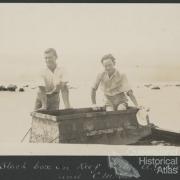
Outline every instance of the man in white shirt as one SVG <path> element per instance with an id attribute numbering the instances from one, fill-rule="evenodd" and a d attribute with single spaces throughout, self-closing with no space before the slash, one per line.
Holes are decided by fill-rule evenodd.
<path id="1" fill-rule="evenodd" d="M 127 96 L 129 96 L 131 100 L 134 104 L 135 106 L 139 106 L 138 105 L 137 101 L 129 84 L 126 76 L 124 73 L 120 73 L 115 67 L 115 58 L 110 54 L 106 54 L 101 60 L 101 62 L 104 68 L 104 71 L 98 75 L 94 84 L 92 88 L 91 95 L 91 97 L 94 109 L 96 109 L 96 92 L 99 86 L 100 85 L 104 93 L 106 101 L 106 111 L 122 110 L 126 110 L 128 105 L 128 101 Z"/>
<path id="2" fill-rule="evenodd" d="M 57 66 L 57 62 L 56 61 L 57 57 L 58 57 L 55 49 L 51 48 L 48 48 L 44 53 L 45 60 L 47 68 L 41 73 L 40 79 L 38 83 L 39 91 L 38 91 L 36 100 L 35 105 L 35 110 L 44 109 L 51 110 L 55 110 L 59 109 L 60 99 L 59 95 L 61 90 L 63 100 L 64 102 L 65 108 L 70 108 L 69 95 L 69 91 L 67 85 L 68 82 L 65 80 L 64 75 L 62 68 Z"/>

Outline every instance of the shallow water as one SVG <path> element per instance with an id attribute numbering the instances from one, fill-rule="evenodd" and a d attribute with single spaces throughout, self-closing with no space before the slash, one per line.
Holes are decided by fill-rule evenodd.
<path id="1" fill-rule="evenodd" d="M 31 126 L 31 118 L 30 113 L 33 109 L 36 93 L 36 89 L 26 88 L 25 92 L 0 92 L 0 116 L 1 114 L 0 123 L 0 142 L 20 142 L 23 137 Z M 180 132 L 180 87 L 176 87 L 175 85 L 170 86 L 166 86 L 163 84 L 160 85 L 161 90 L 152 90 L 142 85 L 134 86 L 134 92 L 140 104 L 150 108 L 149 117 L 150 117 L 150 121 L 161 128 L 168 129 L 173 131 Z M 76 89 L 70 91 L 70 95 L 71 103 L 74 108 L 83 107 L 87 107 L 91 106 L 90 95 L 90 86 L 87 85 L 89 84 L 85 84 L 80 86 Z M 103 105 L 103 97 L 99 90 L 97 100 L 99 105 Z M 63 108 L 63 103 L 61 103 L 61 108 Z"/>

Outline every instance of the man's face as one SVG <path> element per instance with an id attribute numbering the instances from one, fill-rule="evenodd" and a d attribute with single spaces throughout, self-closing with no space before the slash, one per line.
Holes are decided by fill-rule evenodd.
<path id="1" fill-rule="evenodd" d="M 105 69 L 105 72 L 106 70 L 109 74 L 110 73 L 114 72 L 115 64 L 112 60 L 113 59 L 107 59 L 103 61 L 103 65 Z"/>
<path id="2" fill-rule="evenodd" d="M 53 69 L 56 65 L 56 61 L 57 57 L 53 54 L 55 53 L 50 53 L 52 52 L 48 53 L 45 53 L 44 56 L 46 63 L 47 67 L 51 69 Z"/>

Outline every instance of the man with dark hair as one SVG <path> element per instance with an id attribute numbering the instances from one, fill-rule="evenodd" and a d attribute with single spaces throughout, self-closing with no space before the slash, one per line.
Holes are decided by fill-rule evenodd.
<path id="1" fill-rule="evenodd" d="M 138 104 L 131 88 L 129 85 L 126 75 L 119 72 L 115 67 L 115 59 L 112 54 L 106 54 L 101 60 L 101 62 L 105 70 L 97 76 L 97 78 L 92 88 L 91 94 L 91 98 L 93 106 L 96 110 L 96 92 L 100 84 L 101 86 L 105 96 L 106 102 L 106 109 L 107 111 L 120 110 L 126 110 L 128 105 L 128 101 L 127 97 L 128 95 L 136 107 Z"/>
<path id="2" fill-rule="evenodd" d="M 59 105 L 60 101 L 59 94 L 61 90 L 63 100 L 64 102 L 65 108 L 70 108 L 69 97 L 69 91 L 67 85 L 68 82 L 65 80 L 63 71 L 62 67 L 58 67 L 56 60 L 58 56 L 57 55 L 56 50 L 52 48 L 48 48 L 44 53 L 44 56 L 47 68 L 43 70 L 40 76 L 39 83 L 38 81 L 39 92 L 38 90 L 35 106 L 35 110 L 43 109 L 54 110 L 59 109 Z"/>

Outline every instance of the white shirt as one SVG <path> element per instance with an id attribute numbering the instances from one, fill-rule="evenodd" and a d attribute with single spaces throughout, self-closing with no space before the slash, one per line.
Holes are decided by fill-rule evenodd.
<path id="1" fill-rule="evenodd" d="M 55 87 L 57 85 L 61 83 L 62 82 L 67 82 L 66 78 L 65 80 L 64 69 L 61 67 L 55 67 L 57 68 L 53 72 L 47 68 L 42 71 L 40 75 L 40 80 L 39 78 L 38 86 L 44 86 L 47 92 L 52 91 Z"/>
<path id="2" fill-rule="evenodd" d="M 114 74 L 110 77 L 109 77 L 107 72 L 105 72 L 98 74 L 98 75 L 95 82 L 93 86 L 94 89 L 97 89 L 100 84 L 105 95 L 112 96 L 119 94 L 123 92 L 127 92 L 132 89 L 131 88 L 128 81 L 126 74 L 122 73 L 121 72 L 120 74 L 118 70 L 115 70 Z"/>

